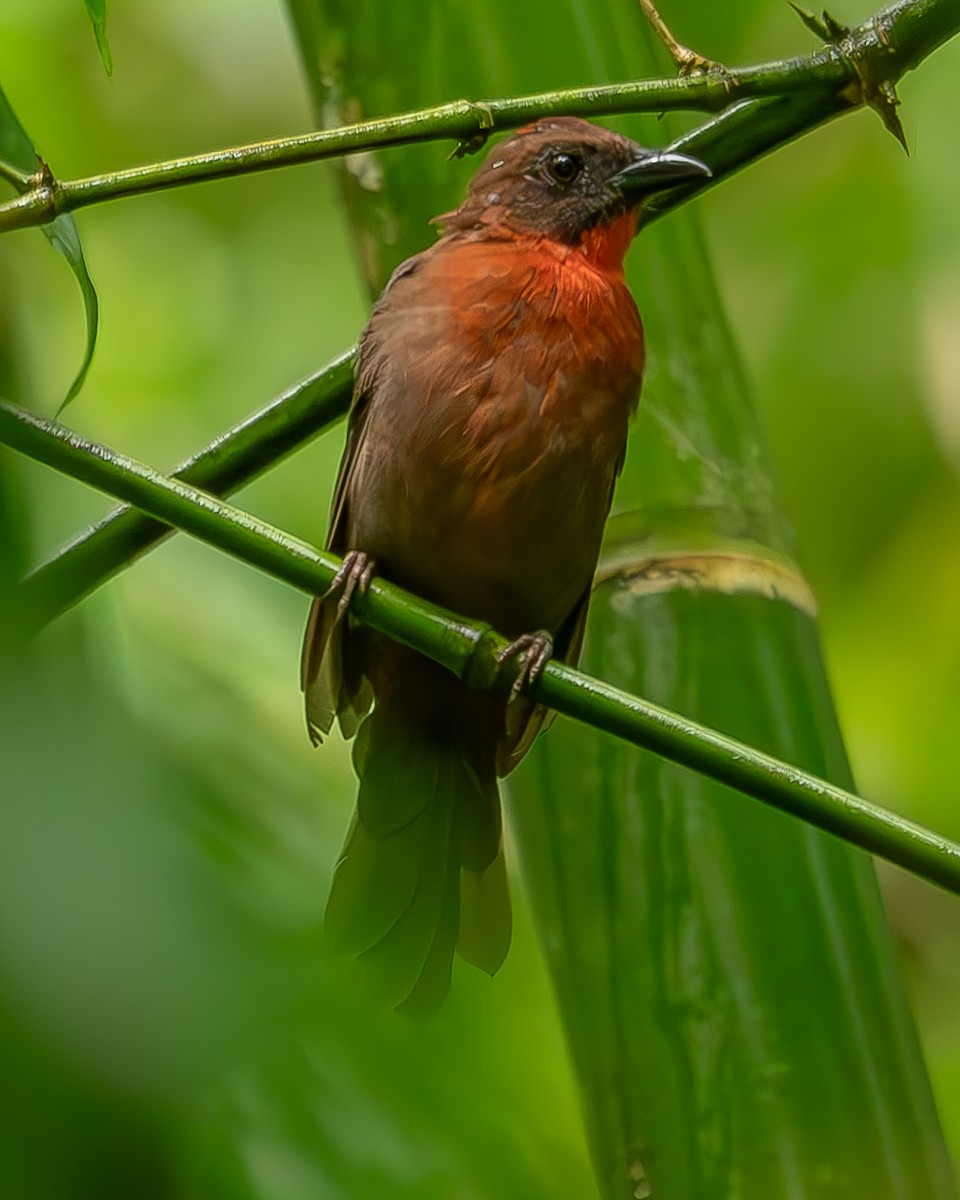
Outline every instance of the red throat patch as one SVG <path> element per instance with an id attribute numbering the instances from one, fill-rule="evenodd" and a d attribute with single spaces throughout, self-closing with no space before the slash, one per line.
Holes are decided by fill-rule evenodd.
<path id="1" fill-rule="evenodd" d="M 617 272 L 622 271 L 625 256 L 637 231 L 637 213 L 631 209 L 611 222 L 600 224 L 586 231 L 581 238 L 580 249 L 590 263 L 600 270 Z"/>

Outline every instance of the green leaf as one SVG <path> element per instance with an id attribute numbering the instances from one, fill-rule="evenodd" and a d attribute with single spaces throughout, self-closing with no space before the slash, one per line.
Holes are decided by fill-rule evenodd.
<path id="1" fill-rule="evenodd" d="M 102 62 L 107 75 L 112 77 L 113 69 L 113 61 L 107 37 L 106 26 L 107 22 L 106 11 L 106 0 L 84 0 L 93 28 Z"/>
<path id="2" fill-rule="evenodd" d="M 68 262 L 79 284 L 84 304 L 86 327 L 85 349 L 80 367 L 60 407 L 59 412 L 78 394 L 85 380 L 96 345 L 99 319 L 99 300 L 86 264 L 78 230 L 72 215 L 63 214 L 42 229 L 49 242 Z M 29 137 L 0 87 L 0 174 L 21 194 L 29 190 L 38 172 L 49 177 L 49 169 L 36 151 Z"/>
<path id="3" fill-rule="evenodd" d="M 5 178 L 20 191 L 26 190 L 31 176 L 41 167 L 42 163 L 24 129 L 10 105 L 0 86 L 0 170 Z"/>
<path id="4" fill-rule="evenodd" d="M 62 411 L 79 392 L 83 385 L 91 363 L 96 343 L 99 323 L 99 300 L 85 261 L 76 222 L 68 213 L 60 216 L 50 225 L 44 227 L 43 232 L 52 246 L 67 260 L 79 284 L 84 304 L 86 327 L 85 349 L 80 367 L 58 411 Z"/>

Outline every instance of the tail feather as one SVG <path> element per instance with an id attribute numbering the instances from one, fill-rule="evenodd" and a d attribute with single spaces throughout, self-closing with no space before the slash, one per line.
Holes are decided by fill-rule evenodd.
<path id="1" fill-rule="evenodd" d="M 333 881 L 325 919 L 327 937 L 336 950 L 359 955 L 359 966 L 381 998 L 411 1015 L 425 1016 L 437 1009 L 448 991 L 454 952 L 491 974 L 501 965 L 510 941 L 510 913 L 501 843 L 499 798 L 493 770 L 484 782 L 453 737 L 430 737 L 421 719 L 397 717 L 388 707 L 378 706 L 360 727 L 354 758 L 361 778 L 357 812 Z"/>
<path id="2" fill-rule="evenodd" d="M 431 947 L 415 985 L 403 1002 L 396 1007 L 405 1015 L 415 1019 L 424 1019 L 436 1014 L 450 990 L 454 953 L 460 914 L 460 868 L 453 855 L 449 855 L 446 864 L 446 880 L 440 916 Z"/>
<path id="3" fill-rule="evenodd" d="M 349 620 L 340 612 L 336 597 L 321 597 L 314 600 L 310 612 L 301 655 L 300 678 L 301 688 L 305 694 L 305 707 L 308 732 L 314 745 L 319 745 L 332 728 L 334 719 L 338 718 L 344 737 L 351 738 L 373 702 L 373 692 L 358 663 L 357 635 L 355 630 L 347 637 Z"/>
<path id="4" fill-rule="evenodd" d="M 439 936 L 445 912 L 452 905 L 456 922 L 458 901 L 457 891 L 449 886 L 449 852 L 451 829 L 451 809 L 449 804 L 431 805 L 419 820 L 429 824 L 429 833 L 422 845 L 422 856 L 417 864 L 418 878 L 412 899 L 385 935 L 359 958 L 359 968 L 370 981 L 370 989 L 385 1002 L 395 1006 L 401 1004 L 416 988 L 425 970 Z M 380 880 L 373 882 L 376 890 L 382 885 Z M 453 947 L 451 942 L 448 953 L 452 959 Z"/>
<path id="5" fill-rule="evenodd" d="M 358 816 L 364 826 L 373 836 L 383 838 L 395 833 L 418 818 L 442 789 L 439 774 L 443 759 L 428 742 L 393 723 L 382 708 L 375 711 L 361 726 L 354 743 L 353 762 L 360 781 L 357 805 Z"/>
<path id="6" fill-rule="evenodd" d="M 459 804 L 457 814 L 457 826 L 462 866 L 481 875 L 496 858 L 502 846 L 502 823 L 499 791 L 491 763 L 485 779 L 474 767 L 466 754 L 461 753 L 459 767 L 462 779 L 457 781 L 461 795 L 471 797 L 471 802 Z"/>
<path id="7" fill-rule="evenodd" d="M 464 868 L 461 878 L 459 931 L 457 941 L 457 952 L 467 961 L 492 976 L 503 963 L 510 945 L 512 930 L 512 919 L 502 845 L 493 861 L 482 873 Z"/>
<path id="8" fill-rule="evenodd" d="M 311 607 L 301 655 L 300 674 L 301 689 L 305 692 L 307 725 L 312 743 L 317 746 L 330 731 L 339 704 L 340 682 L 340 622 L 336 607 L 328 603 L 322 598 L 316 598 Z M 332 639 L 339 644 L 335 647 L 330 646 Z"/>
<path id="9" fill-rule="evenodd" d="M 423 863 L 429 851 L 429 827 L 419 822 L 408 826 L 388 838 L 372 836 L 355 814 L 342 854 L 335 871 L 325 914 L 325 934 L 332 950 L 338 953 L 359 955 L 379 943 L 389 932 L 412 901 L 418 887 Z"/>

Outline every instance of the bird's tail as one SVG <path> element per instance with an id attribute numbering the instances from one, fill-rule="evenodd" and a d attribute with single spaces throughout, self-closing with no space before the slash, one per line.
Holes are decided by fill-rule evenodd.
<path id="1" fill-rule="evenodd" d="M 510 945 L 511 917 L 503 857 L 500 804 L 492 753 L 477 754 L 474 738 L 459 736 L 449 722 L 425 720 L 423 715 L 385 697 L 361 725 L 354 747 L 354 762 L 360 781 L 357 809 L 334 877 L 325 917 L 326 935 L 334 950 L 357 955 L 362 969 L 371 974 L 377 994 L 412 1015 L 429 1015 L 440 1006 L 449 988 L 454 951 L 491 975 L 500 967 Z"/>

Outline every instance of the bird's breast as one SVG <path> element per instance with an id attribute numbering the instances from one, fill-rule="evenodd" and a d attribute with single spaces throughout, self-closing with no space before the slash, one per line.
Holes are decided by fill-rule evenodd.
<path id="1" fill-rule="evenodd" d="M 419 269 L 397 283 L 371 325 L 371 374 L 377 386 L 369 417 L 367 466 L 357 474 L 363 485 L 350 501 L 358 526 L 356 543 L 366 549 L 378 538 L 398 580 L 459 611 L 491 620 L 501 628 L 552 627 L 572 608 L 592 577 L 614 479 L 624 452 L 628 418 L 638 400 L 644 346 L 639 316 L 621 275 L 600 271 L 575 249 L 565 256 L 538 245 L 493 248 L 469 241 L 450 254 L 428 253 Z"/>

